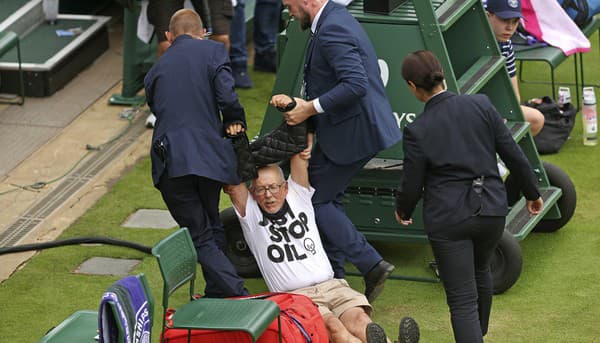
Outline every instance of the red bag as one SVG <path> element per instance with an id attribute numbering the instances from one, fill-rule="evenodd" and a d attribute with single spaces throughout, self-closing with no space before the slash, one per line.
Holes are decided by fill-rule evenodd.
<path id="1" fill-rule="evenodd" d="M 311 299 L 303 295 L 288 293 L 267 293 L 256 296 L 240 297 L 241 298 L 254 298 L 267 299 L 276 302 L 280 308 L 282 339 L 282 343 L 325 343 L 329 342 L 326 328 L 317 306 Z M 203 343 L 248 343 L 252 341 L 250 335 L 244 332 L 238 331 L 192 330 L 190 342 Z M 165 342 L 170 343 L 182 343 L 187 342 L 187 329 L 174 329 L 167 327 L 164 334 Z M 273 343 L 278 342 L 278 323 L 275 319 L 260 337 L 256 343 Z M 167 325 L 169 325 L 170 313 L 167 313 Z"/>

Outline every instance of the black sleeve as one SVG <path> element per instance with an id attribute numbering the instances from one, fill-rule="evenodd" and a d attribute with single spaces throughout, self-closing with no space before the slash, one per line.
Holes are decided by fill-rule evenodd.
<path id="1" fill-rule="evenodd" d="M 243 126 L 246 127 L 245 113 L 243 108 L 239 102 L 237 94 L 235 90 L 234 82 L 227 52 L 224 45 L 219 45 L 214 54 L 214 71 L 213 84 L 215 92 L 216 100 L 223 117 L 223 124 L 226 127 L 234 123 L 243 123 Z"/>
<path id="2" fill-rule="evenodd" d="M 408 126 L 404 128 L 403 139 L 403 149 L 404 153 L 403 170 L 403 176 L 401 185 L 396 192 L 396 210 L 401 217 L 406 220 L 410 219 L 417 203 L 422 197 L 426 173 L 426 158 L 420 147 L 418 140 Z"/>
<path id="3" fill-rule="evenodd" d="M 536 200 L 540 195 L 537 186 L 537 179 L 528 160 L 520 147 L 514 140 L 510 132 L 504 123 L 503 119 L 492 104 L 490 103 L 487 111 L 495 131 L 495 137 L 496 151 L 511 173 L 515 174 L 515 180 L 518 180 L 521 189 L 526 199 L 531 200 Z"/>

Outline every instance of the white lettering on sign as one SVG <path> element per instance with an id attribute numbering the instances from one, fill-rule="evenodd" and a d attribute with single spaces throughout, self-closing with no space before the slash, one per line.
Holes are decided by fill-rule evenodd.
<path id="1" fill-rule="evenodd" d="M 393 112 L 398 127 L 401 128 L 408 124 L 413 122 L 414 121 L 416 117 L 416 113 L 410 113 L 402 112 L 402 114 L 401 115 L 396 112 Z M 403 123 L 404 120 L 407 123 Z"/>

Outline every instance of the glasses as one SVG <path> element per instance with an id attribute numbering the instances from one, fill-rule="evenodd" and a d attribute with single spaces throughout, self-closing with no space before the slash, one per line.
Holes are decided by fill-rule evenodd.
<path id="1" fill-rule="evenodd" d="M 263 186 L 259 187 L 254 187 L 253 189 L 253 193 L 257 195 L 265 196 L 268 190 L 272 195 L 279 193 L 281 189 L 286 182 L 285 181 L 279 184 L 274 184 L 264 187 Z"/>

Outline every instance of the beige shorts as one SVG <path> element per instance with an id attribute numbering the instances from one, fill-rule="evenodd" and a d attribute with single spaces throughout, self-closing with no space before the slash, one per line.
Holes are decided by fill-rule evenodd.
<path id="1" fill-rule="evenodd" d="M 312 299 L 317 305 L 322 316 L 330 313 L 334 314 L 338 318 L 347 310 L 354 307 L 363 307 L 368 316 L 372 313 L 372 308 L 365 296 L 350 287 L 346 280 L 342 279 L 332 279 L 316 285 L 302 288 L 290 292 L 305 295 Z"/>

